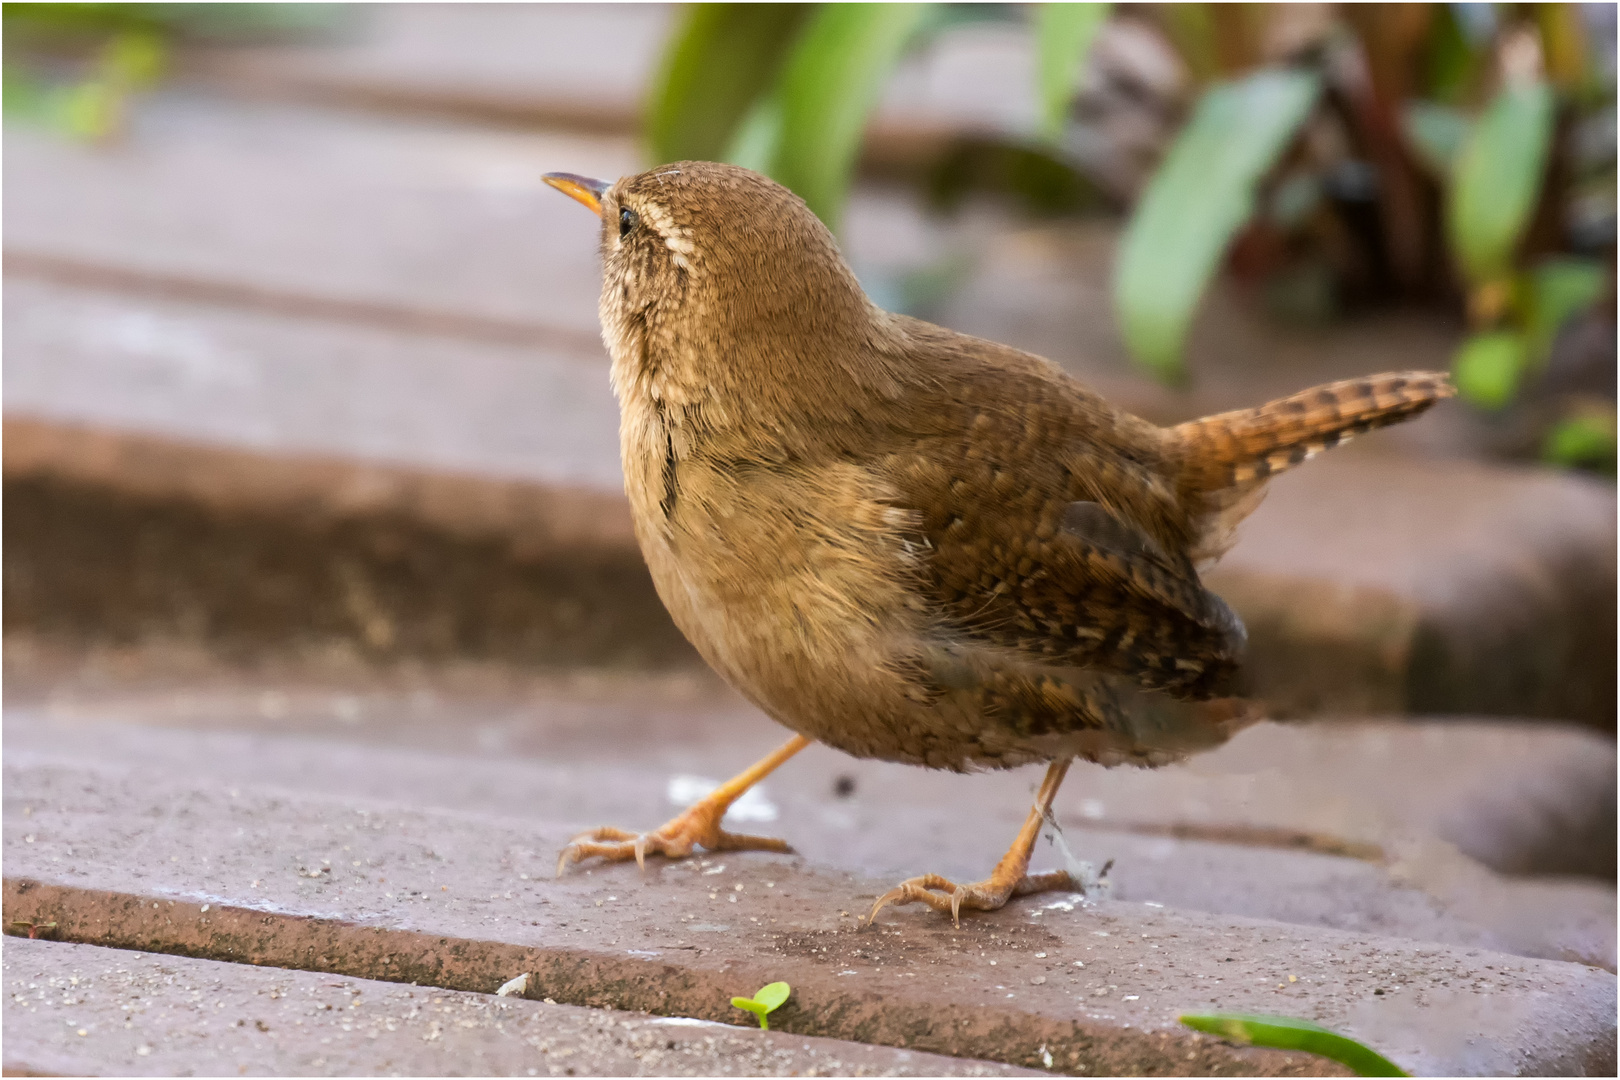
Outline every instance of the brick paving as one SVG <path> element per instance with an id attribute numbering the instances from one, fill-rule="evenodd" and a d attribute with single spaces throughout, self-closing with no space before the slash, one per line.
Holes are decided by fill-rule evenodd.
<path id="1" fill-rule="evenodd" d="M 1542 862 L 1540 870 L 1591 875 L 1539 881 L 1498 875 L 1479 860 L 1521 870 L 1565 845 L 1584 852 L 1598 846 L 1613 799 L 1614 765 L 1598 736 L 1523 725 L 1375 723 L 1303 730 L 1266 725 L 1190 765 L 1147 771 L 1077 765 L 1056 806 L 1075 855 L 1097 865 L 1114 859 L 1117 900 L 1500 950 L 1615 969 L 1615 905 L 1606 867 Z M 413 707 L 401 695 L 306 691 L 289 695 L 285 681 L 247 687 L 73 700 L 58 693 L 43 712 L 13 704 L 7 714 L 6 752 L 14 762 L 77 762 L 100 767 L 137 765 L 161 775 L 207 777 L 214 786 L 249 783 L 328 797 L 359 795 L 411 807 L 516 817 L 578 830 L 606 823 L 650 828 L 677 810 L 666 796 L 676 776 L 723 777 L 769 749 L 779 730 L 745 704 L 722 698 L 659 709 L 642 704 L 632 686 L 590 700 L 556 691 L 527 705 L 442 699 Z M 766 782 L 763 799 L 779 828 L 812 865 L 895 880 L 928 870 L 971 881 L 993 864 L 1022 820 L 1033 772 L 962 777 L 851 759 L 817 746 Z M 1056 864 L 1058 853 L 1043 843 L 1040 860 Z M 274 702 L 275 720 L 262 713 L 267 693 Z"/>
<path id="2" fill-rule="evenodd" d="M 993 1076 L 1030 1074 L 1014 1067 L 785 1033 L 746 1030 L 714 1023 L 563 1005 L 507 997 L 53 942 L 9 941 L 4 956 L 7 1033 L 4 1060 L 8 1075 L 294 1075 Z"/>
<path id="3" fill-rule="evenodd" d="M 727 1020 L 730 996 L 787 975 L 798 989 L 798 1009 L 781 1011 L 780 1029 L 1036 1066 L 1040 1044 L 1059 1059 L 1097 1071 L 1293 1071 L 1299 1062 L 1255 1062 L 1181 1031 L 1174 1018 L 1190 1007 L 1302 1015 L 1357 1035 L 1423 1073 L 1600 1070 L 1613 1059 L 1614 976 L 1582 965 L 1385 936 L 1109 901 L 1090 908 L 1062 895 L 1018 904 L 954 928 L 932 911 L 889 912 L 873 928 L 858 930 L 858 912 L 885 883 L 777 857 L 729 855 L 662 865 L 644 879 L 632 864 L 590 869 L 551 880 L 553 854 L 576 826 L 243 784 L 216 786 L 169 770 L 85 763 L 11 751 L 8 761 L 6 822 L 7 922 L 51 923 L 64 940 L 489 992 L 522 971 L 532 971 L 531 993 L 561 1002 Z M 1465 1045 L 1447 1041 L 1452 1026 L 1471 1036 Z M 508 798 L 524 801 L 530 792 L 514 784 Z"/>

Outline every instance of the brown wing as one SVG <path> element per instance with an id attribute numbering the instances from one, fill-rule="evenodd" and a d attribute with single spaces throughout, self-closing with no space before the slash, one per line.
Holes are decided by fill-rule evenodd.
<path id="1" fill-rule="evenodd" d="M 1186 536 L 1172 486 L 1161 470 L 1158 429 L 1123 414 L 1037 362 L 980 374 L 970 369 L 939 390 L 927 429 L 892 451 L 883 466 L 904 507 L 918 515 L 929 552 L 922 561 L 923 587 L 952 634 L 964 641 L 1008 650 L 1032 662 L 1122 674 L 1140 686 L 1194 699 L 1216 696 L 1235 670 L 1244 635 L 1241 625 L 1223 602 L 1203 588 L 1185 552 Z"/>

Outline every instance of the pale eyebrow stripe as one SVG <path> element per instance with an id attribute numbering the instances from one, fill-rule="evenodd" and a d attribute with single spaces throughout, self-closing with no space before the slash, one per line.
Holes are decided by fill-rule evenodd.
<path id="1" fill-rule="evenodd" d="M 674 253 L 676 263 L 686 269 L 691 268 L 685 257 L 694 254 L 696 249 L 690 237 L 690 232 L 676 223 L 673 217 L 663 205 L 651 200 L 642 200 L 640 212 L 643 218 L 664 240 L 666 247 Z"/>

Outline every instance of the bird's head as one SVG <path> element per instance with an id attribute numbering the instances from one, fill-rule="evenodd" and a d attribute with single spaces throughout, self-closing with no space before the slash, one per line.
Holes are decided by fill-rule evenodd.
<path id="1" fill-rule="evenodd" d="M 548 174 L 545 181 L 599 214 L 603 278 L 600 311 L 604 339 L 615 362 L 615 377 L 649 374 L 667 383 L 722 390 L 740 379 L 756 386 L 804 376 L 834 357 L 855 355 L 870 336 L 874 313 L 831 234 L 797 195 L 762 175 L 733 165 L 687 161 L 665 165 L 609 183 L 565 173 Z"/>

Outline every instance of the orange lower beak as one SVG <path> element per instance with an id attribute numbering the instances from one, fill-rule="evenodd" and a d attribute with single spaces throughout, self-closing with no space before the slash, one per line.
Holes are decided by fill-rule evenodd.
<path id="1" fill-rule="evenodd" d="M 607 182 L 564 172 L 546 173 L 543 178 L 546 183 L 588 207 L 594 212 L 600 214 L 601 206 L 601 196 L 611 185 Z"/>

